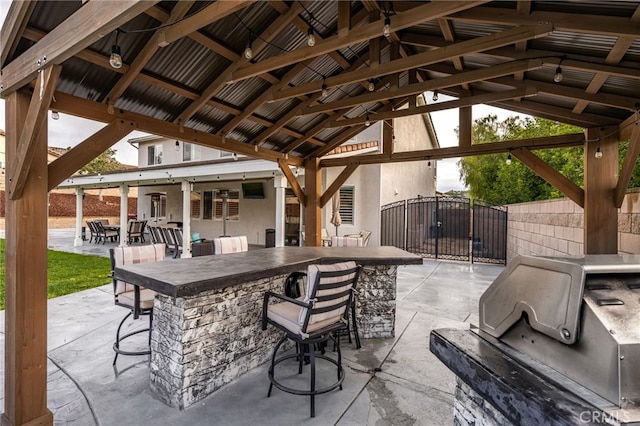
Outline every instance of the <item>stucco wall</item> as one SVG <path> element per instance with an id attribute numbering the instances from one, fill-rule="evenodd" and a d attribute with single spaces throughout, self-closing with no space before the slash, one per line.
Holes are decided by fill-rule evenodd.
<path id="1" fill-rule="evenodd" d="M 250 244 L 265 245 L 265 228 L 275 228 L 275 191 L 273 179 L 263 180 L 265 199 L 245 199 L 242 195 L 241 182 L 226 182 L 198 183 L 194 185 L 194 192 L 210 191 L 222 188 L 240 191 L 239 221 L 227 221 L 227 235 L 246 235 Z M 166 192 L 167 200 L 167 217 L 156 224 L 163 225 L 170 221 L 183 221 L 182 208 L 182 201 L 183 197 L 180 185 L 172 185 L 148 187 L 141 187 L 139 191 L 138 204 L 138 217 L 149 220 L 151 212 L 151 197 L 146 194 L 153 192 Z M 209 239 L 217 237 L 223 234 L 223 224 L 221 220 L 207 220 L 193 218 L 191 222 L 191 231 L 200 233 L 201 237 Z"/>
<path id="2" fill-rule="evenodd" d="M 508 261 L 517 255 L 536 255 L 549 256 L 580 255 L 584 254 L 583 221 L 583 209 L 569 199 L 562 199 L 508 205 L 508 240 L 507 257 Z M 618 213 L 618 253 L 640 254 L 640 189 L 635 189 L 628 192 Z"/>

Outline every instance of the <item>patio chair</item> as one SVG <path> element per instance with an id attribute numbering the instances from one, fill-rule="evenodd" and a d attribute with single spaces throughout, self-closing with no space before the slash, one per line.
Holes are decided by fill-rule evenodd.
<path id="1" fill-rule="evenodd" d="M 166 245 L 167 249 L 173 256 L 173 258 L 178 258 L 182 249 L 182 245 L 178 243 L 176 236 L 176 230 L 179 228 L 167 227 L 161 227 L 159 228 L 162 233 L 163 238 Z"/>
<path id="2" fill-rule="evenodd" d="M 138 242 L 139 241 L 143 243 L 145 242 L 144 236 L 143 231 L 144 233 L 144 226 L 145 222 L 143 221 L 132 220 L 128 222 L 127 236 L 127 240 L 130 242 L 134 241 Z"/>
<path id="3" fill-rule="evenodd" d="M 333 334 L 344 327 L 348 319 L 348 311 L 353 295 L 353 291 L 357 282 L 361 267 L 352 261 L 325 265 L 309 265 L 307 272 L 307 286 L 303 301 L 268 291 L 264 294 L 263 306 L 262 329 L 266 330 L 268 323 L 285 333 L 275 346 L 268 372 L 270 382 L 268 397 L 270 397 L 273 386 L 287 393 L 310 396 L 310 415 L 315 418 L 315 396 L 342 387 L 345 375 L 341 362 L 342 358 L 338 339 Z M 283 361 L 294 358 L 298 358 L 298 374 L 302 373 L 304 356 L 309 356 L 310 366 L 310 387 L 306 389 L 298 389 L 285 386 L 275 376 L 275 367 Z M 327 361 L 337 366 L 337 379 L 334 383 L 316 390 L 316 358 Z M 288 354 L 277 357 L 278 350 L 288 338 L 301 347 L 308 347 L 308 354 Z M 334 341 L 338 359 L 331 358 L 327 353 L 316 354 L 315 345 L 323 345 L 330 339 Z M 270 298 L 279 299 L 279 303 L 270 303 Z"/>
<path id="4" fill-rule="evenodd" d="M 90 231 L 90 236 L 89 243 L 94 242 L 98 242 L 99 237 L 97 229 L 93 221 L 87 221 L 86 224 Z"/>
<path id="5" fill-rule="evenodd" d="M 214 255 L 215 251 L 214 242 L 211 240 L 205 240 L 207 241 L 192 242 L 192 257 L 204 256 L 209 255 Z"/>
<path id="6" fill-rule="evenodd" d="M 111 242 L 116 242 L 119 238 L 119 231 L 115 229 L 109 229 L 105 228 L 104 221 L 99 220 L 93 222 L 98 234 L 98 240 L 105 244 L 108 237 Z"/>
<path id="7" fill-rule="evenodd" d="M 243 252 L 248 250 L 248 244 L 246 236 L 237 236 L 235 237 L 222 237 L 213 239 L 214 242 L 215 252 L 216 255 L 221 254 L 225 254 L 239 252 Z"/>
<path id="8" fill-rule="evenodd" d="M 113 346 L 115 353 L 113 364 L 114 366 L 119 355 L 150 355 L 151 332 L 153 323 L 153 308 L 155 293 L 151 290 L 114 279 L 113 280 L 115 304 L 129 309 L 128 313 L 122 320 L 117 329 L 115 342 Z M 165 260 L 165 244 L 154 244 L 152 245 L 118 247 L 110 249 L 110 254 L 112 274 L 116 267 L 134 264 Z M 135 351 L 120 349 L 121 342 L 130 337 L 148 331 L 148 349 Z M 145 315 L 149 315 L 149 328 L 133 331 L 121 336 L 121 329 L 126 320 L 132 316 L 134 320 Z"/>

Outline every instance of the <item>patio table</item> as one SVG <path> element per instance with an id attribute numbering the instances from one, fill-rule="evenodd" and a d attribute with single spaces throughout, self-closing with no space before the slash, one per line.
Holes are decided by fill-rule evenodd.
<path id="1" fill-rule="evenodd" d="M 422 258 L 394 247 L 276 247 L 215 256 L 205 256 L 123 266 L 115 269 L 114 274 L 117 279 L 143 286 L 157 292 L 154 307 L 154 327 L 152 333 L 150 387 L 167 404 L 181 409 L 190 406 L 236 378 L 267 360 L 280 335 L 275 329 L 260 330 L 263 295 L 268 290 L 282 292 L 284 280 L 290 272 L 302 270 L 314 263 L 331 263 L 353 260 L 364 266 L 357 288 L 357 315 L 358 327 L 363 338 L 394 337 L 396 282 L 397 265 L 422 264 Z"/>

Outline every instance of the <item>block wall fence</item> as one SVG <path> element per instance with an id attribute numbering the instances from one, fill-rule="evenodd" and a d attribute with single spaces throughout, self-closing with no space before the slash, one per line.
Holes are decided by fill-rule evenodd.
<path id="1" fill-rule="evenodd" d="M 568 198 L 562 198 L 551 200 L 508 205 L 507 254 L 507 262 L 518 255 L 559 256 L 584 255 L 583 220 L 583 209 Z M 640 254 L 640 188 L 628 190 L 621 207 L 618 211 L 618 252 L 622 254 Z"/>

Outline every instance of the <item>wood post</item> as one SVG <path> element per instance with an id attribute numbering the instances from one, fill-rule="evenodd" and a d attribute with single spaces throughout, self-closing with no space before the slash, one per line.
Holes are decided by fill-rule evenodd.
<path id="1" fill-rule="evenodd" d="M 319 163 L 320 159 L 316 156 L 305 160 L 305 187 L 306 197 L 305 220 L 305 246 L 321 246 L 321 204 L 320 200 L 322 187 L 321 170 Z"/>
<path id="2" fill-rule="evenodd" d="M 21 196 L 15 199 L 6 197 L 6 279 L 4 412 L 2 416 L 2 425 L 53 425 L 53 416 L 47 407 L 47 177 L 47 121 L 42 119 L 31 146 L 32 156 Z M 6 141 L 8 177 L 15 175 L 17 163 L 18 145 L 24 127 L 31 96 L 21 89 L 10 94 L 6 101 L 6 120 L 7 128 Z"/>
<path id="3" fill-rule="evenodd" d="M 617 127 L 587 128 L 584 155 L 584 176 L 585 192 L 584 215 L 584 254 L 616 254 L 618 249 L 618 236 L 617 232 L 618 216 L 618 210 L 615 204 L 615 191 L 618 178 L 618 138 Z M 596 158 L 596 152 L 599 148 L 602 153 L 602 158 Z"/>

